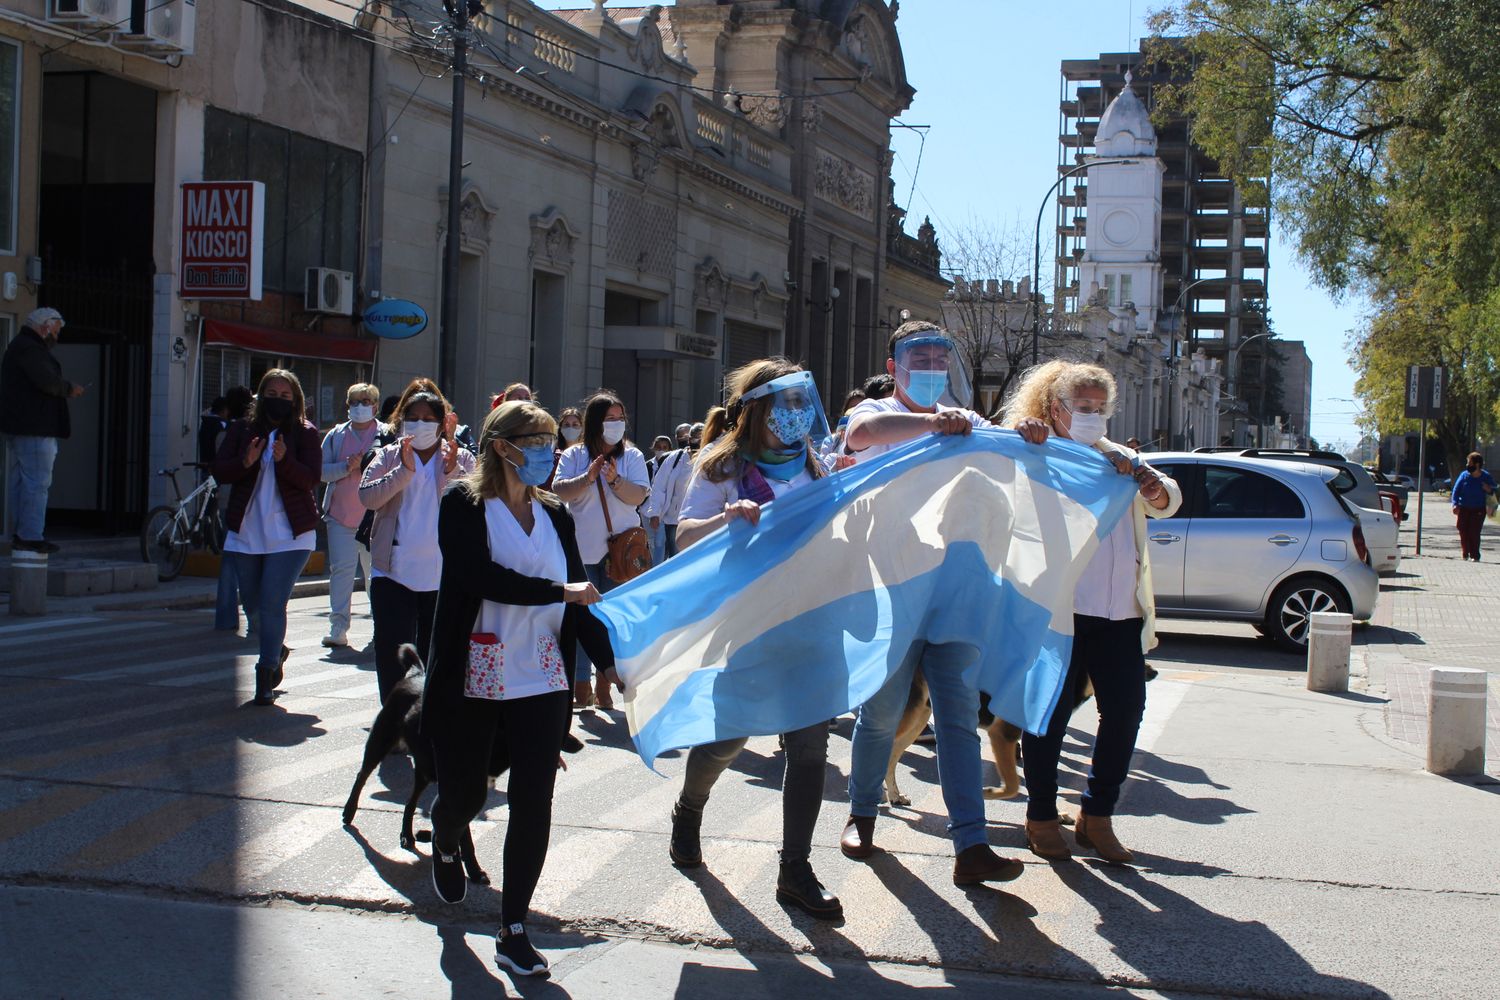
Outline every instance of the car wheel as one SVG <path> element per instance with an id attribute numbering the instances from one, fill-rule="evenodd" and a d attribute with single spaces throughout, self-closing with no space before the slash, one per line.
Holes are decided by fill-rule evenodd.
<path id="1" fill-rule="evenodd" d="M 1349 599 L 1340 588 L 1326 580 L 1313 577 L 1304 577 L 1287 581 L 1276 590 L 1269 605 L 1265 625 L 1265 633 L 1285 649 L 1300 653 L 1306 650 L 1311 614 L 1319 612 L 1338 612 L 1349 613 L 1351 606 Z"/>

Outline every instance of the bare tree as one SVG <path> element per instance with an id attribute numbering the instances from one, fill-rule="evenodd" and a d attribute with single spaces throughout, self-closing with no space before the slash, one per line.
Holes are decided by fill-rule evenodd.
<path id="1" fill-rule="evenodd" d="M 1033 310 L 1038 306 L 1030 292 L 1030 277 L 1033 264 L 1033 235 L 1018 219 L 1005 226 L 989 225 L 973 219 L 958 229 L 944 235 L 944 261 L 955 282 L 942 303 L 944 324 L 959 346 L 970 375 L 976 409 L 997 411 L 1011 386 L 1030 361 Z"/>

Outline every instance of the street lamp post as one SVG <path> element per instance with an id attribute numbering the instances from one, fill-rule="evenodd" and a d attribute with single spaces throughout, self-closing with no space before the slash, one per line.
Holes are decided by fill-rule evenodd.
<path id="1" fill-rule="evenodd" d="M 1245 346 L 1257 339 L 1273 336 L 1272 330 L 1261 333 L 1256 334 L 1237 343 L 1228 349 L 1227 353 L 1228 369 L 1227 375 L 1228 381 L 1228 390 L 1231 395 L 1235 395 L 1238 387 L 1237 368 L 1239 353 Z"/>
<path id="2" fill-rule="evenodd" d="M 1165 444 L 1168 449 L 1175 447 L 1173 439 L 1173 420 L 1175 409 L 1175 383 L 1176 365 L 1175 348 L 1177 332 L 1180 321 L 1180 308 L 1187 292 L 1199 284 L 1220 279 L 1204 278 L 1195 280 L 1185 285 L 1179 292 L 1170 312 L 1172 318 L 1169 329 L 1169 351 L 1167 359 Z"/>
<path id="3" fill-rule="evenodd" d="M 1040 231 L 1042 219 L 1047 205 L 1053 194 L 1067 178 L 1094 166 L 1135 164 L 1141 161 L 1137 158 L 1095 158 L 1062 172 L 1043 197 L 1037 215 L 1034 244 L 1034 263 L 1031 296 L 1033 304 L 1032 329 L 1032 366 L 1037 365 L 1039 358 L 1040 315 L 1041 303 L 1039 290 L 1040 270 Z"/>

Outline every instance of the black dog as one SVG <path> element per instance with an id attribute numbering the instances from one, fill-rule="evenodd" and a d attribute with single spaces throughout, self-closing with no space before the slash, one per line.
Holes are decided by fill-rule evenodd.
<path id="1" fill-rule="evenodd" d="M 413 834 L 414 815 L 420 797 L 428 785 L 437 780 L 431 745 L 419 732 L 425 674 L 425 668 L 414 646 L 404 643 L 398 650 L 398 657 L 407 672 L 388 695 L 371 726 L 361 767 L 343 810 L 343 824 L 352 826 L 364 784 L 375 769 L 389 754 L 401 749 L 410 755 L 414 768 L 413 787 L 404 809 L 400 838 L 400 847 L 417 854 L 416 841 L 430 842 L 430 830 Z M 488 885 L 490 880 L 477 861 L 470 831 L 466 825 L 460 839 L 461 856 L 467 877 L 473 882 Z M 492 781 L 509 768 L 508 752 L 502 738 L 497 738 L 492 748 L 488 771 Z M 564 736 L 564 750 L 574 754 L 584 745 L 570 734 Z"/>

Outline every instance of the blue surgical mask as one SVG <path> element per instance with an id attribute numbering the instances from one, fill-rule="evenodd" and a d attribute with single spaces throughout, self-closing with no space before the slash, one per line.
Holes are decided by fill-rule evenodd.
<path id="1" fill-rule="evenodd" d="M 815 418 L 814 412 L 810 407 L 792 408 L 773 405 L 767 419 L 767 425 L 773 435 L 785 445 L 792 446 L 804 441 L 810 430 Z"/>
<path id="2" fill-rule="evenodd" d="M 520 449 L 524 458 L 524 464 L 511 463 L 518 477 L 525 485 L 534 487 L 543 485 L 552 474 L 554 457 L 553 448 L 549 445 L 544 444 Z"/>
<path id="3" fill-rule="evenodd" d="M 925 409 L 933 407 L 943 395 L 948 385 L 948 371 L 918 371 L 908 371 L 908 382 L 905 388 L 905 393 L 917 407 Z"/>

